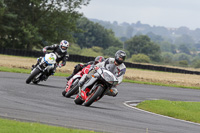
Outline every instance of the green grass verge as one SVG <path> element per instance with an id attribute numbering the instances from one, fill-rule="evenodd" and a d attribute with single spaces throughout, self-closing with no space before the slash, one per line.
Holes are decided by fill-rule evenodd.
<path id="1" fill-rule="evenodd" d="M 18 68 L 14 68 L 0 67 L 0 71 L 5 72 L 10 72 L 19 73 L 23 73 L 30 74 L 31 70 L 29 69 Z M 66 77 L 70 75 L 71 74 L 65 73 L 56 72 L 54 75 L 55 76 L 61 76 Z"/>
<path id="2" fill-rule="evenodd" d="M 0 133 L 86 133 L 93 132 L 95 131 L 81 130 L 77 129 L 73 129 L 61 127 L 51 126 L 43 124 L 37 123 L 24 122 L 20 122 L 15 120 L 11 120 L 5 119 L 0 118 Z"/>
<path id="3" fill-rule="evenodd" d="M 189 102 L 177 101 L 159 100 L 150 100 L 148 101 L 144 101 L 137 105 L 137 109 L 138 108 L 152 112 L 163 115 L 175 118 L 189 121 L 193 122 L 200 123 L 200 102 Z"/>

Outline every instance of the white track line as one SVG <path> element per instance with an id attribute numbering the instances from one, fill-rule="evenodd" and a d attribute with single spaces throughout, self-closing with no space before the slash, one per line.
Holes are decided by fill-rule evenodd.
<path id="1" fill-rule="evenodd" d="M 125 101 L 123 104 L 126 106 L 134 109 L 137 110 L 147 113 L 152 114 L 158 116 L 159 116 L 170 119 L 184 122 L 196 125 L 200 126 L 200 124 L 198 123 L 193 122 L 179 119 L 167 116 L 162 115 L 147 111 L 137 108 L 128 104 L 128 103 L 132 103 L 130 102 L 135 103 L 140 103 L 137 101 Z"/>

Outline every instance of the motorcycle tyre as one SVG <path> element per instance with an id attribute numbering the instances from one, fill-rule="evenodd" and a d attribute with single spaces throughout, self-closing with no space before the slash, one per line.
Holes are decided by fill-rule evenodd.
<path id="1" fill-rule="evenodd" d="M 38 81 L 31 81 L 35 84 L 38 84 L 40 82 Z"/>
<path id="2" fill-rule="evenodd" d="M 77 98 L 73 101 L 78 105 L 82 105 L 84 101 L 81 99 L 80 98 L 80 97 Z"/>
<path id="3" fill-rule="evenodd" d="M 93 96 L 86 102 L 83 103 L 83 105 L 88 107 L 89 106 L 103 93 L 104 89 L 104 87 L 103 89 L 101 85 L 98 85 L 100 86 L 96 86 L 98 87 L 96 91 L 95 91 Z"/>
<path id="4" fill-rule="evenodd" d="M 63 96 L 65 97 L 66 92 L 65 89 L 62 93 Z"/>
<path id="5" fill-rule="evenodd" d="M 33 79 L 33 78 L 37 76 L 40 72 L 40 70 L 36 68 L 27 79 L 26 82 L 28 85 Z"/>
<path id="6" fill-rule="evenodd" d="M 80 79 L 76 79 L 72 84 L 73 86 L 67 93 L 66 91 L 65 97 L 69 98 L 70 97 L 75 94 L 78 90 L 79 88 L 78 84 L 79 80 Z M 76 81 L 76 84 L 73 83 L 75 83 Z M 77 81 L 77 80 L 78 80 L 78 81 Z"/>

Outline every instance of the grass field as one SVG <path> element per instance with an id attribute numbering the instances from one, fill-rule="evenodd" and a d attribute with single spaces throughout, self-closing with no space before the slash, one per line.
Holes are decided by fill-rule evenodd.
<path id="1" fill-rule="evenodd" d="M 157 85 L 165 85 L 183 87 L 190 87 L 199 88 L 200 90 L 200 76 L 198 75 L 186 74 L 182 74 L 165 72 L 151 71 L 147 70 L 133 69 L 127 69 L 127 71 L 124 77 L 125 79 L 143 83 L 153 83 Z M 30 71 L 31 66 L 36 63 L 36 58 L 18 57 L 16 56 L 0 55 L 0 67 L 13 68 L 18 68 L 29 69 Z M 75 65 L 78 63 L 74 62 L 67 62 L 66 66 L 57 69 L 57 72 L 68 74 L 72 73 L 73 70 Z"/>
<path id="2" fill-rule="evenodd" d="M 152 100 L 150 101 L 145 101 L 141 103 L 137 106 L 138 108 L 152 112 L 163 115 L 180 119 L 194 122 L 199 123 L 200 123 L 200 102 L 189 102 L 177 101 L 159 100 Z"/>
<path id="3" fill-rule="evenodd" d="M 9 120 L 0 118 L 0 133 L 92 133 L 97 133 L 93 131 L 83 130 L 73 129 L 61 127 L 51 126 L 43 124 L 38 123 L 34 123 L 22 122 L 14 120 Z"/>

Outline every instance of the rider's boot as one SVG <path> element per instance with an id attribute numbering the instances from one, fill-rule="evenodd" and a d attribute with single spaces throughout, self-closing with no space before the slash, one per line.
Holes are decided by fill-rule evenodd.
<path id="1" fill-rule="evenodd" d="M 34 66 L 33 64 L 31 70 L 33 70 L 41 61 L 42 57 L 38 57 L 40 58 L 37 58 L 37 62 Z"/>
<path id="2" fill-rule="evenodd" d="M 35 67 L 35 64 L 34 66 L 33 64 L 31 69 L 32 71 Z"/>

